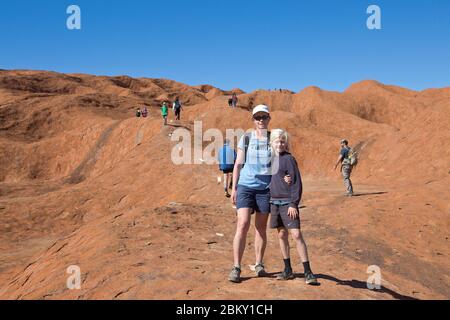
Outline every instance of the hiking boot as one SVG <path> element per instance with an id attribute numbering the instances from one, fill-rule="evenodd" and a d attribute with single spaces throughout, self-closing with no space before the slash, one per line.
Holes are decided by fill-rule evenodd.
<path id="1" fill-rule="evenodd" d="M 256 274 L 258 277 L 262 277 L 267 275 L 263 264 L 262 263 L 258 263 L 260 264 L 255 265 L 255 270 Z"/>
<path id="2" fill-rule="evenodd" d="M 292 271 L 293 270 L 289 271 L 284 270 L 283 272 L 277 275 L 276 279 L 279 280 L 291 280 L 295 278 L 295 277 Z"/>
<path id="3" fill-rule="evenodd" d="M 228 280 L 232 282 L 237 283 L 241 282 L 240 273 L 241 275 L 241 269 L 237 267 L 233 267 L 233 268 L 229 275 Z"/>
<path id="4" fill-rule="evenodd" d="M 318 283 L 317 279 L 316 278 L 312 272 L 309 272 L 304 274 L 305 278 L 305 280 L 306 284 L 313 285 L 317 285 Z"/>
<path id="5" fill-rule="evenodd" d="M 351 196 L 349 197 L 353 196 L 353 192 L 347 192 L 343 195 L 347 196 Z"/>
<path id="6" fill-rule="evenodd" d="M 228 191 L 225 191 L 225 197 L 230 198 L 231 196 Z"/>

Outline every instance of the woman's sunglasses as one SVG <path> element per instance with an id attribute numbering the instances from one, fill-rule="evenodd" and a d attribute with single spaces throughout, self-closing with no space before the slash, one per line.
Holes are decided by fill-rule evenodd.
<path id="1" fill-rule="evenodd" d="M 269 116 L 267 115 L 263 115 L 265 116 L 254 116 L 253 119 L 257 121 L 264 120 L 268 120 L 269 118 Z"/>

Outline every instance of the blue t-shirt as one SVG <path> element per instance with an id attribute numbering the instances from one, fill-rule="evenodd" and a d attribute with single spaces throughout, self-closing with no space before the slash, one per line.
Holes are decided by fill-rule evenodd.
<path id="1" fill-rule="evenodd" d="M 256 190 L 264 190 L 268 188 L 271 180 L 271 149 L 266 138 L 262 140 L 257 139 L 255 131 L 253 131 L 250 138 L 247 153 L 247 157 L 245 164 L 240 173 L 238 184 Z M 237 147 L 245 152 L 245 144 L 244 139 L 245 135 L 242 135 Z"/>
<path id="2" fill-rule="evenodd" d="M 348 158 L 348 154 L 350 150 L 350 148 L 346 147 L 342 147 L 344 148 L 341 148 L 340 154 L 342 155 L 343 159 L 344 159 Z"/>
<path id="3" fill-rule="evenodd" d="M 340 152 L 340 153 L 343 158 L 342 163 L 344 165 L 348 165 L 350 164 L 349 155 L 351 148 L 347 147 L 343 147 Z"/>
<path id="4" fill-rule="evenodd" d="M 231 148 L 228 144 L 224 144 L 224 145 L 219 151 L 218 159 L 219 163 L 219 169 L 222 170 L 231 170 L 233 169 L 236 158 L 236 154 L 235 150 Z"/>

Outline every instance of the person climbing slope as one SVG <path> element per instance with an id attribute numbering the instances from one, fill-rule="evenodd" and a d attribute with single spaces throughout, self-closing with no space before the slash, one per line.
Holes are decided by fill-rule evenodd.
<path id="1" fill-rule="evenodd" d="M 231 100 L 232 104 L 232 108 L 233 107 L 235 108 L 237 105 L 238 99 L 236 93 L 233 93 Z"/>
<path id="2" fill-rule="evenodd" d="M 228 182 L 231 182 L 234 165 L 237 155 L 235 150 L 230 147 L 230 140 L 226 139 L 223 146 L 219 151 L 218 159 L 219 161 L 219 168 L 223 173 L 223 185 L 225 192 L 226 198 L 231 196 L 228 191 L 228 188 L 230 188 L 233 186 Z"/>
<path id="3" fill-rule="evenodd" d="M 178 96 L 175 101 L 173 103 L 173 108 L 175 115 L 176 120 L 180 120 L 182 106 L 180 101 L 179 100 Z"/>
<path id="4" fill-rule="evenodd" d="M 146 118 L 148 115 L 148 111 L 147 107 L 144 107 L 144 108 L 141 113 L 142 115 L 142 117 Z"/>
<path id="5" fill-rule="evenodd" d="M 164 126 L 168 125 L 167 124 L 168 110 L 167 103 L 165 102 L 163 102 L 161 109 L 161 114 L 164 121 Z"/>

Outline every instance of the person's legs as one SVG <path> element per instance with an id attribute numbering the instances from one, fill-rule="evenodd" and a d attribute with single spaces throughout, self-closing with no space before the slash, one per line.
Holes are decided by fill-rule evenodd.
<path id="1" fill-rule="evenodd" d="M 267 233 L 266 233 L 269 214 L 271 210 L 270 203 L 270 193 L 269 188 L 265 190 L 260 190 L 255 192 L 256 211 L 255 218 L 255 257 L 256 262 L 255 271 L 259 277 L 265 275 L 263 260 L 267 242 Z"/>
<path id="2" fill-rule="evenodd" d="M 296 243 L 297 250 L 300 256 L 304 269 L 305 282 L 312 285 L 316 285 L 319 283 L 318 282 L 311 269 L 307 250 L 307 247 L 302 235 L 300 228 L 298 229 L 290 229 L 291 234 L 293 238 Z"/>
<path id="3" fill-rule="evenodd" d="M 267 242 L 267 232 L 266 234 L 267 227 L 267 223 L 269 215 L 268 213 L 264 213 L 256 212 L 255 217 L 255 252 L 256 264 L 262 264 L 265 251 Z"/>
<path id="4" fill-rule="evenodd" d="M 251 210 L 253 209 L 247 208 L 242 208 L 237 210 L 237 222 L 236 231 L 233 243 L 233 250 L 234 264 L 236 267 L 240 267 L 243 254 L 245 250 L 246 239 L 248 231 L 250 226 L 251 216 Z"/>
<path id="5" fill-rule="evenodd" d="M 279 227 L 278 230 L 278 238 L 281 251 L 284 260 L 285 259 L 289 259 L 290 257 L 290 251 L 289 244 L 288 233 L 287 229 L 283 227 Z"/>
<path id="6" fill-rule="evenodd" d="M 294 279 L 294 275 L 292 269 L 290 255 L 289 239 L 288 238 L 289 234 L 287 229 L 284 227 L 278 227 L 278 235 L 279 243 L 281 251 L 283 258 L 284 266 L 284 270 L 281 274 L 277 275 L 277 279 L 280 280 L 289 280 Z"/>
<path id="7" fill-rule="evenodd" d="M 227 192 L 228 188 L 229 176 L 229 174 L 224 172 L 223 177 L 224 181 L 223 186 L 225 191 Z"/>
<path id="8" fill-rule="evenodd" d="M 223 184 L 225 195 L 228 199 L 231 196 L 228 191 L 228 185 L 229 173 L 224 172 L 223 175 Z"/>
<path id="9" fill-rule="evenodd" d="M 295 241 L 297 250 L 303 264 L 303 262 L 305 262 L 309 261 L 308 253 L 306 244 L 302 236 L 301 231 L 300 229 L 290 229 L 290 232 L 293 239 Z"/>
<path id="10" fill-rule="evenodd" d="M 352 170 L 351 166 L 347 165 L 343 165 L 342 168 L 342 175 L 344 180 L 344 184 L 346 188 L 347 192 L 348 195 L 353 194 L 353 188 L 352 183 L 350 179 L 351 172 Z"/>

